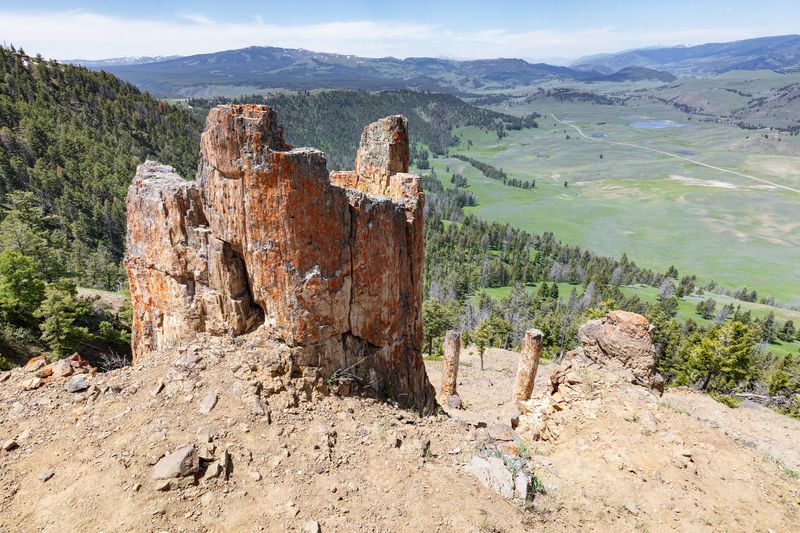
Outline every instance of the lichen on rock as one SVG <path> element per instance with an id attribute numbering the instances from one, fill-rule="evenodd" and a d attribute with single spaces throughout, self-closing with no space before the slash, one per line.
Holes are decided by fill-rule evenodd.
<path id="1" fill-rule="evenodd" d="M 128 193 L 127 269 L 134 313 L 132 342 L 135 361 L 183 347 L 200 333 L 233 336 L 253 333 L 283 344 L 292 352 L 292 372 L 317 381 L 345 372 L 367 387 L 427 413 L 435 409 L 435 396 L 421 361 L 422 332 L 421 321 L 424 199 L 419 177 L 408 173 L 407 119 L 399 116 L 388 117 L 367 126 L 360 142 L 356 171 L 328 173 L 324 153 L 308 148 L 292 148 L 284 140 L 275 112 L 267 106 L 235 105 L 212 108 L 201 141 L 201 162 L 196 181 L 185 181 L 170 167 L 149 161 L 140 166 Z"/>

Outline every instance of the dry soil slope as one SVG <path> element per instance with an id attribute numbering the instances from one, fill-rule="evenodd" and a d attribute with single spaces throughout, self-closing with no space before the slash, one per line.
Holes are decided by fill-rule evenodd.
<path id="1" fill-rule="evenodd" d="M 264 374 L 265 362 L 237 347 L 225 346 L 207 352 L 191 371 L 164 360 L 95 376 L 89 392 L 68 393 L 57 383 L 30 392 L 19 389 L 29 376 L 18 370 L 0 377 L 0 440 L 15 439 L 19 448 L 0 452 L 0 531 L 113 531 L 299 531 L 310 521 L 318 521 L 322 531 L 431 531 L 696 530 L 788 531 L 800 528 L 797 484 L 765 455 L 777 451 L 745 436 L 786 419 L 754 409 L 729 413 L 704 397 L 683 392 L 669 393 L 660 401 L 632 397 L 615 404 L 599 404 L 595 413 L 583 413 L 563 432 L 558 443 L 532 443 L 528 446 L 549 494 L 538 497 L 532 510 L 523 512 L 485 488 L 461 469 L 481 439 L 481 430 L 459 419 L 487 422 L 506 418 L 517 353 L 492 350 L 487 355 L 487 370 L 480 372 L 475 354 L 463 354 L 459 390 L 468 410 L 425 419 L 387 404 L 355 398 L 330 397 L 310 402 L 285 389 L 268 397 L 270 416 L 253 414 L 246 392 L 255 381 L 274 383 Z M 188 443 L 199 446 L 198 429 L 214 428 L 215 456 L 228 449 L 234 466 L 229 479 L 201 480 L 198 485 L 156 492 L 152 465 L 162 455 Z M 785 426 L 784 457 L 793 457 L 800 435 L 795 420 Z M 198 412 L 199 401 L 211 392 L 220 394 L 216 407 L 206 416 Z M 656 430 L 647 429 L 639 417 L 649 409 L 658 421 Z M 427 362 L 433 381 L 438 385 L 440 362 Z M 548 365 L 541 368 L 537 389 L 544 389 Z M 691 452 L 691 463 L 681 464 L 675 453 Z M 39 478 L 48 469 L 55 475 L 46 482 Z M 738 440 L 725 434 L 739 431 Z"/>

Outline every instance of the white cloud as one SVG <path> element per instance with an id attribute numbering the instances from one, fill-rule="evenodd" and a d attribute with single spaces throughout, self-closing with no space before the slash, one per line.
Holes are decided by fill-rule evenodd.
<path id="1" fill-rule="evenodd" d="M 27 52 L 59 59 L 96 59 L 132 55 L 184 55 L 233 49 L 256 45 L 266 45 L 377 57 L 391 55 L 398 57 L 419 56 L 445 56 L 463 58 L 518 57 L 529 59 L 577 56 L 646 46 L 733 40 L 757 36 L 757 30 L 745 28 L 719 29 L 694 29 L 660 33 L 617 30 L 610 27 L 561 31 L 546 29 L 516 32 L 498 28 L 475 31 L 457 31 L 436 25 L 397 21 L 340 21 L 303 25 L 281 25 L 259 17 L 235 23 L 219 23 L 200 13 L 178 13 L 175 21 L 121 18 L 85 11 L 0 11 L 0 40 L 24 47 Z"/>
<path id="2" fill-rule="evenodd" d="M 213 20 L 206 15 L 201 13 L 178 12 L 177 16 L 184 20 L 198 24 L 205 25 L 213 25 Z"/>

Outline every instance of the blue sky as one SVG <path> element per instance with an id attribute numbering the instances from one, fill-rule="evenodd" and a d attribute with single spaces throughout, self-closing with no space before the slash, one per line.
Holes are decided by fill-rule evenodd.
<path id="1" fill-rule="evenodd" d="M 521 57 L 536 60 L 554 60 L 644 46 L 689 44 L 800 32 L 800 0 L 763 0 L 756 2 L 740 0 L 674 0 L 658 2 L 644 0 L 456 1 L 317 1 L 175 1 L 141 0 L 135 2 L 48 0 L 32 2 L 0 0 L 0 41 L 23 46 L 29 52 L 62 59 L 79 57 L 90 59 L 128 55 L 192 54 L 255 45 L 272 45 L 371 56 Z"/>

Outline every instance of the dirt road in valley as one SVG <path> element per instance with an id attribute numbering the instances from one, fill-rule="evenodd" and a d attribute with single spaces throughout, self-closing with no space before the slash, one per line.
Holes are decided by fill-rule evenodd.
<path id="1" fill-rule="evenodd" d="M 582 137 L 590 141 L 622 146 L 630 147 L 655 153 L 677 159 L 725 173 L 734 175 L 762 183 L 777 188 L 797 193 L 800 193 L 800 189 L 796 189 L 791 187 L 779 184 L 765 179 L 731 170 L 701 162 L 681 155 L 631 143 L 617 141 L 613 141 L 602 138 L 596 138 L 586 135 L 579 127 L 560 119 L 551 113 L 552 118 L 557 122 L 573 129 Z"/>

